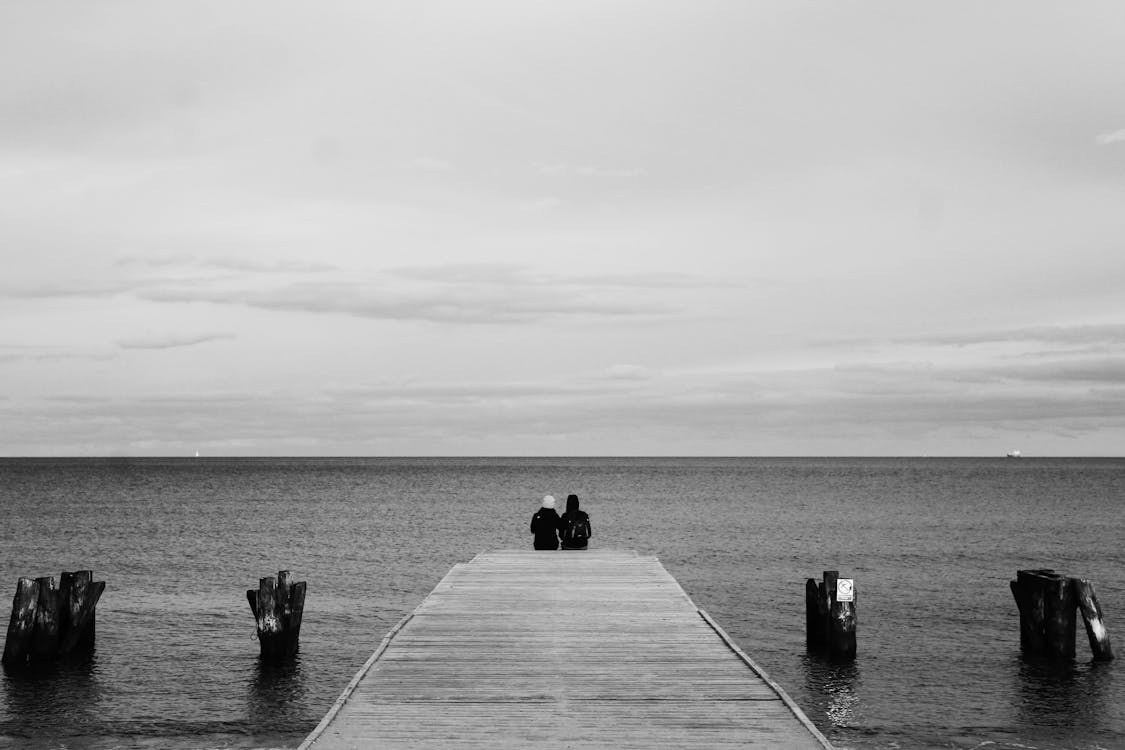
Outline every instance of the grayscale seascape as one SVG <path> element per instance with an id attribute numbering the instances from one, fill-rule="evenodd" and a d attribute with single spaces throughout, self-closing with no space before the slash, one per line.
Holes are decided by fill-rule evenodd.
<path id="1" fill-rule="evenodd" d="M 12 596 L 13 647 L 0 674 L 0 750 L 295 750 L 383 639 L 457 565 L 484 551 L 533 548 L 528 526 L 545 495 L 577 494 L 592 520 L 592 547 L 650 554 L 842 750 L 1125 750 L 1125 414 L 1125 7 L 1120 0 L 946 2 L 889 0 L 471 0 L 166 0 L 0 0 L 0 591 Z M 634 747 L 681 730 L 701 745 L 762 740 L 794 717 L 768 688 L 754 694 L 715 675 L 715 662 L 665 643 L 661 692 L 627 693 L 659 682 L 646 655 L 606 656 L 665 635 L 667 622 L 625 561 L 600 606 L 569 629 L 631 647 L 599 652 L 606 674 L 570 674 L 571 654 L 540 638 L 539 622 L 574 610 L 525 575 L 533 555 L 497 555 L 525 567 L 473 591 L 510 595 L 504 619 L 469 613 L 405 660 L 433 694 L 401 690 L 339 735 L 404 739 L 399 726 L 464 743 L 582 745 L 558 716 L 526 738 L 508 736 L 536 706 L 525 695 L 566 706 L 585 677 L 605 716 L 584 738 L 616 730 Z M 1017 571 L 1048 568 L 1093 582 L 1119 658 L 1094 661 L 1079 617 L 1075 660 L 1021 654 L 1020 614 L 1037 613 L 1032 585 L 1008 588 Z M 832 662 L 806 648 L 805 581 L 833 570 L 855 583 L 858 657 Z M 308 585 L 296 658 L 267 666 L 259 653 L 293 643 L 260 636 L 245 593 L 284 568 Z M 491 675 L 502 720 L 450 695 L 464 684 L 432 664 Z M 82 620 L 101 580 L 94 652 L 58 661 L 88 632 Z M 290 618 L 264 584 L 263 629 Z M 466 631 L 480 661 L 444 657 Z M 523 664 L 531 648 L 545 655 L 534 689 Z M 542 547 L 559 526 L 545 510 Z M 60 577 L 56 591 L 26 577 Z M 664 593 L 698 619 L 673 586 Z M 554 596 L 550 612 L 526 591 Z M 465 732 L 470 709 L 483 734 Z"/>
<path id="2" fill-rule="evenodd" d="M 424 598 L 451 566 L 487 549 L 530 549 L 527 524 L 543 493 L 578 493 L 593 521 L 595 547 L 632 549 L 657 556 L 690 594 L 796 701 L 840 748 L 1113 748 L 1125 746 L 1125 691 L 1116 662 L 1094 664 L 1080 628 L 1077 659 L 1062 666 L 1020 656 L 1018 614 L 1007 584 L 1018 568 L 1050 567 L 1095 581 L 1112 635 L 1125 639 L 1123 564 L 1125 459 L 718 458 L 712 459 L 415 458 L 400 459 L 0 459 L 0 505 L 7 516 L 0 539 L 0 582 L 14 590 L 16 578 L 89 567 L 107 586 L 97 611 L 97 648 L 92 660 L 35 676 L 6 672 L 0 694 L 0 747 L 46 750 L 293 748 L 309 733 L 389 629 Z M 244 591 L 283 567 L 309 583 L 299 658 L 288 668 L 262 669 Z M 829 567 L 856 578 L 859 658 L 851 665 L 831 665 L 805 651 L 803 583 Z M 566 577 L 565 555 L 559 555 L 558 576 Z"/>

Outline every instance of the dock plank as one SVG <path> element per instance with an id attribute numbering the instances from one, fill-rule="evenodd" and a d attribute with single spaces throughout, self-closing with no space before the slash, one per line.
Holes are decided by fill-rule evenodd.
<path id="1" fill-rule="evenodd" d="M 832 747 L 788 698 L 687 595 L 657 559 L 625 551 L 588 550 L 577 552 L 489 552 L 454 567 L 415 611 L 388 636 L 300 750 L 329 750 L 542 747 L 625 748 L 828 748 Z"/>

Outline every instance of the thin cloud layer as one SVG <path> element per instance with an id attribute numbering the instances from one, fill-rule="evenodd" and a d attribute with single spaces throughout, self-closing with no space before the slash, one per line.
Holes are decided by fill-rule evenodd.
<path id="1" fill-rule="evenodd" d="M 118 341 L 118 345 L 123 349 L 152 350 L 170 349 L 196 346 L 202 344 L 218 341 L 229 340 L 235 338 L 232 334 L 219 333 L 215 334 L 197 334 L 193 335 L 173 334 L 126 339 Z"/>
<path id="2" fill-rule="evenodd" d="M 529 323 L 550 318 L 583 317 L 667 317 L 681 307 L 673 296 L 650 294 L 662 290 L 693 290 L 725 285 L 682 273 L 647 273 L 606 275 L 542 273 L 516 264 L 455 264 L 427 267 L 399 267 L 380 274 L 341 274 L 331 265 L 288 261 L 254 262 L 182 256 L 119 259 L 118 265 L 148 271 L 142 276 L 103 282 L 82 281 L 37 283 L 0 289 L 0 295 L 15 299 L 100 298 L 125 295 L 156 303 L 202 303 L 251 307 L 271 311 L 345 315 L 363 318 L 475 324 L 490 323 Z M 321 276 L 321 281 L 270 282 L 269 276 Z M 227 270 L 237 275 L 209 276 L 207 270 Z M 128 348 L 142 348 L 135 338 L 121 343 Z"/>
<path id="3" fill-rule="evenodd" d="M 1121 129 L 1116 131 L 1099 134 L 1096 139 L 1099 144 L 1103 145 L 1107 145 L 1120 142 L 1125 142 L 1125 129 Z"/>
<path id="4" fill-rule="evenodd" d="M 27 348 L 22 350 L 0 350 L 0 364 L 27 363 L 40 363 L 52 366 L 65 362 L 102 362 L 114 359 L 116 356 L 113 352 L 83 350 L 79 349 L 69 350 L 48 350 Z"/>
<path id="5" fill-rule="evenodd" d="M 125 398 L 58 396 L 32 407 L 7 403 L 0 408 L 6 419 L 21 421 L 37 413 L 51 417 L 31 427 L 44 440 L 78 439 L 88 446 L 120 443 L 127 424 L 130 438 L 175 451 L 229 438 L 233 445 L 261 445 L 266 452 L 282 451 L 297 441 L 310 453 L 333 453 L 355 444 L 414 446 L 430 440 L 438 453 L 464 453 L 472 443 L 495 450 L 516 436 L 538 451 L 553 440 L 559 450 L 581 454 L 588 438 L 641 434 L 647 447 L 676 453 L 691 444 L 707 446 L 701 453 L 731 453 L 738 444 L 769 445 L 757 434 L 768 433 L 777 446 L 796 446 L 810 434 L 824 435 L 817 445 L 841 448 L 858 435 L 884 449 L 901 439 L 920 440 L 951 430 L 999 440 L 1006 431 L 1043 433 L 1075 439 L 1110 429 L 1125 430 L 1125 381 L 1121 362 L 1111 362 L 1105 370 L 1059 367 L 1054 371 L 1022 372 L 1018 381 L 995 369 L 983 378 L 959 369 L 899 365 L 754 372 L 719 380 L 673 375 L 616 378 L 615 373 L 633 374 L 635 367 L 614 368 L 609 381 L 575 380 L 404 383 L 332 388 L 303 394 L 289 391 L 192 393 Z M 876 374 L 882 387 L 866 388 L 871 372 Z M 967 379 L 976 383 L 974 389 L 961 387 Z"/>
<path id="6" fill-rule="evenodd" d="M 638 168 L 604 167 L 588 165 L 573 165 L 558 163 L 539 163 L 533 165 L 536 172 L 541 175 L 551 177 L 579 177 L 602 178 L 633 178 L 642 177 L 647 174 L 646 170 Z"/>
<path id="7" fill-rule="evenodd" d="M 905 343 L 918 343 L 936 345 L 963 346 L 1000 343 L 1033 343 L 1053 345 L 1125 344 L 1125 324 L 1091 324 L 1084 325 L 1028 327 L 955 334 L 905 338 L 900 340 Z"/>
<path id="8" fill-rule="evenodd" d="M 682 272 L 645 272 L 610 274 L 569 274 L 545 272 L 525 265 L 510 263 L 456 263 L 426 267 L 403 267 L 388 269 L 387 274 L 404 278 L 447 283 L 484 284 L 507 287 L 513 289 L 551 287 L 563 288 L 608 287 L 623 289 L 657 289 L 668 288 L 701 289 L 729 286 L 730 282 L 705 278 L 697 274 Z"/>
<path id="9" fill-rule="evenodd" d="M 219 270 L 252 273 L 275 274 L 300 274 L 338 271 L 338 267 L 327 263 L 296 259 L 258 259 L 241 257 L 201 257 L 186 255 L 148 256 L 125 256 L 118 259 L 115 264 L 119 267 L 135 267 L 157 269 L 186 269 Z"/>
<path id="10" fill-rule="evenodd" d="M 407 291 L 367 284 L 340 281 L 334 282 L 293 284 L 267 290 L 236 289 L 216 290 L 166 287 L 142 293 L 143 298 L 149 301 L 168 303 L 205 303 L 241 306 L 281 312 L 341 315 L 378 320 L 476 324 L 526 324 L 553 318 L 580 317 L 646 317 L 667 315 L 674 311 L 668 305 L 652 302 L 577 298 L 559 291 L 548 293 L 541 289 L 534 293 L 484 287 L 469 287 Z"/>
<path id="11" fill-rule="evenodd" d="M 234 305 L 275 311 L 342 315 L 371 319 L 476 324 L 528 324 L 548 319 L 571 318 L 648 318 L 675 315 L 678 307 L 674 297 L 652 295 L 651 290 L 701 287 L 704 283 L 681 274 L 621 276 L 539 274 L 523 266 L 503 264 L 456 264 L 436 267 L 403 267 L 366 278 L 356 277 L 297 282 L 268 287 L 233 284 L 180 284 L 170 281 L 141 291 L 139 296 L 150 302 Z"/>

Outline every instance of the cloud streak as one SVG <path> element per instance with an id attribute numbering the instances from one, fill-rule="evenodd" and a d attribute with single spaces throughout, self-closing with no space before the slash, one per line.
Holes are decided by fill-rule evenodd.
<path id="1" fill-rule="evenodd" d="M 577 177 L 615 179 L 627 179 L 643 177 L 647 175 L 647 171 L 639 168 L 604 167 L 588 165 L 575 165 L 560 163 L 548 163 L 538 162 L 533 165 L 534 170 L 540 175 L 550 177 Z"/>
<path id="2" fill-rule="evenodd" d="M 1056 345 L 1125 344 L 1125 324 L 1100 324 L 1096 325 L 1053 326 L 1028 327 L 944 335 L 912 337 L 897 339 L 902 343 L 915 343 L 939 345 L 964 346 L 982 344 L 1025 342 Z"/>
<path id="3" fill-rule="evenodd" d="M 203 303 L 246 307 L 274 311 L 342 315 L 370 319 L 477 324 L 525 324 L 562 318 L 666 318 L 679 314 L 685 306 L 673 293 L 734 286 L 685 273 L 585 274 L 557 274 L 509 263 L 454 264 L 392 268 L 377 274 L 346 272 L 325 264 L 282 261 L 250 261 L 180 256 L 121 258 L 118 265 L 156 271 L 145 276 L 104 280 L 58 280 L 0 287 L 0 299 L 100 299 L 125 296 L 156 303 Z M 127 348 L 163 348 L 143 345 L 141 340 L 129 339 L 120 343 Z M 234 275 L 204 276 L 190 271 L 231 271 Z M 291 274 L 301 277 L 300 281 L 288 281 L 283 278 Z"/>
<path id="4" fill-rule="evenodd" d="M 144 350 L 157 350 L 190 347 L 211 342 L 234 339 L 234 335 L 226 333 L 214 333 L 212 334 L 178 335 L 149 336 L 119 340 L 118 345 L 121 349 Z"/>
<path id="5" fill-rule="evenodd" d="M 116 358 L 117 354 L 109 352 L 97 352 L 70 350 L 45 350 L 38 348 L 24 348 L 22 349 L 9 349 L 0 351 L 0 365 L 25 362 L 49 363 L 71 361 L 108 361 Z"/>
<path id="6" fill-rule="evenodd" d="M 681 272 L 642 272 L 615 274 L 562 274 L 542 272 L 527 266 L 513 263 L 467 263 L 430 266 L 410 266 L 388 269 L 387 274 L 403 278 L 446 283 L 486 284 L 513 287 L 551 287 L 560 288 L 607 287 L 623 289 L 702 289 L 733 286 L 730 282 L 711 280 L 697 275 Z"/>
<path id="7" fill-rule="evenodd" d="M 454 264 L 424 267 L 398 267 L 373 276 L 355 276 L 275 285 L 179 283 L 171 280 L 139 290 L 139 297 L 152 302 L 236 305 L 274 311 L 341 315 L 370 319 L 475 324 L 527 324 L 549 320 L 585 318 L 631 319 L 667 318 L 681 313 L 675 297 L 662 293 L 671 290 L 691 291 L 721 285 L 681 273 L 651 273 L 608 275 L 542 273 L 518 264 L 495 263 L 491 264 Z"/>
<path id="8" fill-rule="evenodd" d="M 1100 134 L 1096 137 L 1096 141 L 1101 145 L 1109 145 L 1114 143 L 1125 142 L 1125 129 L 1121 129 L 1114 131 Z"/>
<path id="9" fill-rule="evenodd" d="M 177 288 L 170 286 L 143 292 L 141 296 L 148 301 L 168 303 L 208 303 L 222 305 L 236 305 L 281 312 L 331 314 L 381 320 L 476 324 L 525 324 L 552 319 L 583 317 L 636 318 L 669 316 L 675 309 L 663 302 L 602 298 L 586 295 L 574 296 L 560 289 L 546 290 L 507 289 L 490 286 L 465 286 L 449 289 L 404 290 L 378 284 L 336 281 L 319 283 L 309 282 L 292 284 L 266 290 Z"/>
<path id="10" fill-rule="evenodd" d="M 0 286 L 0 298 L 32 300 L 38 299 L 85 298 L 106 298 L 134 292 L 146 283 L 133 280 L 116 279 L 112 280 L 66 280 L 30 282 L 22 285 L 12 284 Z"/>
<path id="11" fill-rule="evenodd" d="M 254 274 L 297 274 L 330 272 L 340 270 L 337 266 L 327 263 L 290 259 L 259 259 L 235 257 L 204 257 L 183 254 L 179 255 L 149 256 L 130 255 L 119 258 L 114 265 L 121 267 L 137 267 L 161 269 L 177 268 L 233 271 Z"/>
<path id="12" fill-rule="evenodd" d="M 1024 327 L 950 333 L 902 336 L 890 339 L 856 338 L 820 339 L 810 343 L 815 346 L 823 348 L 835 348 L 852 349 L 858 347 L 867 348 L 909 346 L 965 348 L 1015 344 L 1035 344 L 1047 347 L 1088 347 L 1125 345 L 1125 324 L 1095 324 Z"/>

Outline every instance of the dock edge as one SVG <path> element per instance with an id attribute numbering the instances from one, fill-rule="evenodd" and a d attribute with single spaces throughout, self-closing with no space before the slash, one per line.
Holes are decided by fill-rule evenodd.
<path id="1" fill-rule="evenodd" d="M 697 606 L 697 611 L 705 622 L 710 626 L 727 646 L 774 691 L 790 711 L 826 750 L 836 750 L 827 738 L 814 724 L 778 683 L 773 680 L 766 672 L 743 651 L 705 610 Z"/>
<path id="2" fill-rule="evenodd" d="M 404 616 L 384 637 L 378 647 L 353 677 L 319 723 L 297 748 L 297 750 L 309 750 L 327 728 L 346 702 L 360 682 L 387 648 L 394 637 L 414 616 L 413 611 Z"/>

